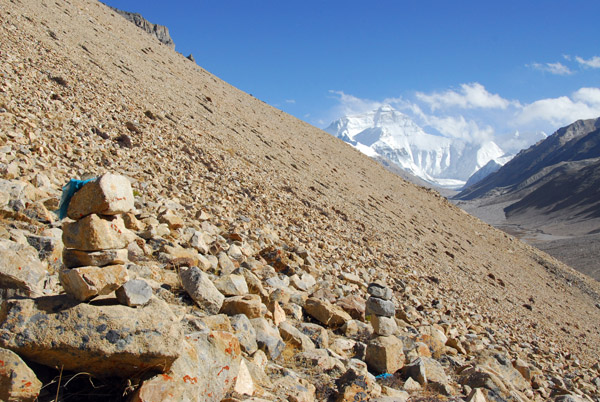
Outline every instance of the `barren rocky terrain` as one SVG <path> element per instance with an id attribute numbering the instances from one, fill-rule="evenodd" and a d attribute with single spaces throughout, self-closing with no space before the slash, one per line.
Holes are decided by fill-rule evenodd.
<path id="1" fill-rule="evenodd" d="M 600 391 L 600 284 L 455 207 L 437 193 L 408 183 L 341 141 L 234 88 L 150 36 L 99 2 L 88 0 L 51 1 L 3 0 L 0 4 L 0 167 L 2 178 L 0 238 L 7 250 L 36 248 L 47 279 L 35 289 L 5 281 L 4 297 L 0 335 L 32 339 L 36 320 L 23 328 L 16 311 L 52 313 L 50 306 L 85 317 L 117 321 L 127 314 L 140 325 L 153 322 L 169 350 L 168 363 L 157 372 L 112 371 L 91 358 L 85 371 L 86 359 L 52 353 L 52 344 L 37 355 L 28 354 L 18 342 L 1 341 L 29 364 L 42 383 L 39 400 L 69 399 L 65 380 L 90 376 L 99 385 L 106 376 L 120 376 L 111 399 L 142 400 L 145 392 L 160 394 L 162 380 L 197 400 L 335 400 L 598 400 Z M 57 209 L 62 186 L 72 178 L 98 177 L 108 171 L 128 177 L 136 203 L 126 223 L 137 239 L 128 245 L 128 276 L 148 281 L 154 294 L 144 309 L 112 304 L 114 293 L 89 302 L 75 302 L 58 273 L 65 269 L 60 251 L 63 223 L 47 210 Z M 205 274 L 211 284 L 241 276 L 248 284 L 247 291 L 235 296 L 221 288 L 223 309 L 197 302 L 200 295 L 186 286 Z M 265 336 L 258 351 L 244 343 L 250 317 L 256 333 Z M 106 334 L 112 354 L 127 326 L 125 320 Z M 213 372 L 197 363 L 217 356 L 234 361 Z M 368 308 L 370 297 L 393 303 L 391 322 L 389 304 L 384 314 Z M 226 366 L 227 381 L 194 387 L 201 377 L 220 379 Z M 236 306 L 234 297 L 246 298 L 254 309 L 252 313 Z M 386 297 L 372 295 L 374 282 L 380 284 Z M 4 259 L 0 268 L 15 271 L 15 263 Z M 40 247 L 36 237 L 48 238 L 49 250 Z M 64 376 L 60 368 L 80 358 Z M 67 334 L 64 339 L 77 341 L 77 332 Z M 233 390 L 238 377 L 245 382 Z M 172 332 L 159 332 L 172 324 Z"/>

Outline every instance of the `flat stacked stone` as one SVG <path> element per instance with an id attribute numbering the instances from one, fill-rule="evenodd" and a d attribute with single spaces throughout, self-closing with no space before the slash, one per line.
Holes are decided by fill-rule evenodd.
<path id="1" fill-rule="evenodd" d="M 376 283 L 372 283 L 368 285 L 367 291 L 370 296 L 366 303 L 365 310 L 366 316 L 370 316 L 370 321 L 377 336 L 368 343 L 366 351 L 365 361 L 373 372 L 382 373 L 393 373 L 403 367 L 405 358 L 403 351 L 403 344 L 401 340 L 394 335 L 397 330 L 397 325 L 395 321 L 395 308 L 394 304 L 391 300 L 393 294 L 390 288 Z"/>
<path id="2" fill-rule="evenodd" d="M 394 304 L 391 300 L 393 294 L 390 288 L 384 286 L 377 283 L 370 283 L 367 290 L 370 296 L 366 303 L 365 310 L 365 314 L 371 317 L 371 323 L 376 334 L 384 336 L 392 335 L 398 329 L 394 318 L 395 314 L 395 308 Z"/>
<path id="3" fill-rule="evenodd" d="M 99 295 L 108 294 L 118 289 L 127 282 L 129 278 L 125 265 L 128 261 L 127 256 L 127 246 L 136 236 L 125 227 L 122 215 L 132 211 L 134 207 L 134 195 L 129 181 L 125 176 L 107 173 L 87 183 L 71 197 L 66 216 L 75 221 L 63 223 L 63 240 L 64 246 L 63 259 L 66 269 L 62 270 L 59 275 L 61 283 L 66 292 L 80 301 L 87 301 Z M 128 298 L 120 297 L 124 304 Z M 137 297 L 136 306 L 141 302 Z"/>

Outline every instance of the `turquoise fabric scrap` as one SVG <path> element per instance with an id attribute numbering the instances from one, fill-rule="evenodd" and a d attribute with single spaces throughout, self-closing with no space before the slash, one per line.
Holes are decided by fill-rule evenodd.
<path id="1" fill-rule="evenodd" d="M 59 219 L 64 219 L 67 215 L 68 206 L 73 195 L 87 183 L 96 179 L 97 178 L 91 178 L 93 179 L 83 180 L 71 179 L 62 189 L 62 195 L 58 211 Z"/>

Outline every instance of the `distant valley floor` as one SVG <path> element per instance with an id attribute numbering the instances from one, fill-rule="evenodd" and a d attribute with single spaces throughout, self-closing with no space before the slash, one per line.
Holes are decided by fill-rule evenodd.
<path id="1" fill-rule="evenodd" d="M 571 236 L 566 233 L 561 233 L 560 228 L 554 226 L 551 234 L 545 232 L 543 227 L 533 229 L 522 224 L 506 220 L 503 209 L 515 201 L 511 201 L 504 203 L 490 203 L 485 199 L 481 199 L 470 201 L 449 200 L 470 214 L 475 216 L 489 224 L 545 252 L 572 267 L 578 271 L 587 275 L 600 282 L 600 238 L 600 234 L 591 234 L 576 236 Z"/>

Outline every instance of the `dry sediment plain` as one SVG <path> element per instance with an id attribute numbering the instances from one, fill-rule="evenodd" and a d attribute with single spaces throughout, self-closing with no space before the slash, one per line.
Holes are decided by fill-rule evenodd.
<path id="1" fill-rule="evenodd" d="M 202 211 L 212 216 L 215 226 L 250 234 L 271 233 L 282 243 L 307 250 L 318 263 L 318 283 L 339 294 L 344 289 L 363 289 L 347 281 L 350 274 L 359 276 L 365 287 L 371 281 L 382 281 L 394 290 L 399 309 L 422 311 L 415 326 L 446 322 L 479 335 L 516 357 L 521 355 L 548 372 L 596 377 L 600 343 L 600 284 L 534 248 L 460 210 L 435 192 L 410 184 L 337 139 L 229 85 L 134 26 L 99 2 L 88 0 L 53 1 L 3 0 L 0 6 L 0 162 L 4 163 L 3 176 L 33 183 L 40 172 L 48 176 L 56 198 L 67 179 L 113 171 L 130 177 L 139 204 L 148 209 L 169 205 L 186 221 L 194 221 Z M 2 221 L 4 237 L 13 222 L 5 217 Z"/>

